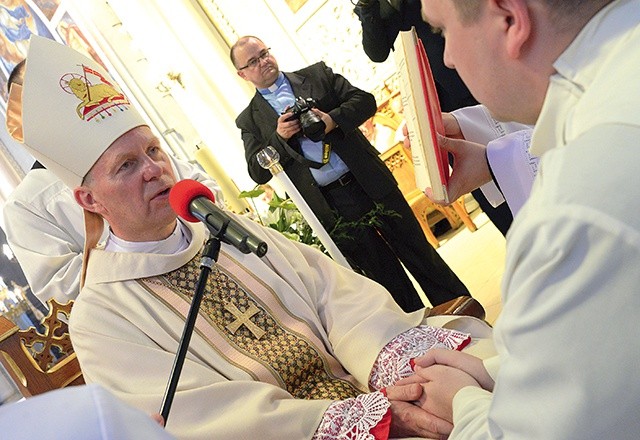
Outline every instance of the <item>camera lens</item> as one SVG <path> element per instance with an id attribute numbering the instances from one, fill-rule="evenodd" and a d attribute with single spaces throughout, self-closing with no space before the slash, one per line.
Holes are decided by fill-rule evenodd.
<path id="1" fill-rule="evenodd" d="M 321 141 L 324 138 L 326 125 L 316 114 L 309 110 L 300 115 L 300 120 L 303 132 L 306 137 L 315 142 Z"/>

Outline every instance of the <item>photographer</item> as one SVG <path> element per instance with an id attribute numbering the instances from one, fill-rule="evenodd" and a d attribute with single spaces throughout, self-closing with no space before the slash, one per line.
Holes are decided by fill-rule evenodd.
<path id="1" fill-rule="evenodd" d="M 256 154 L 267 146 L 273 146 L 280 155 L 280 162 L 290 178 L 327 231 L 331 231 L 339 218 L 345 222 L 357 222 L 378 207 L 383 207 L 385 214 L 376 216 L 376 225 L 352 227 L 346 232 L 347 239 L 333 235 L 336 244 L 351 264 L 365 275 L 383 285 L 406 312 L 425 307 L 401 264 L 410 271 L 433 306 L 468 293 L 467 289 L 427 241 L 418 222 L 399 189 L 393 176 L 358 127 L 376 112 L 374 96 L 353 86 L 343 77 L 321 62 L 292 73 L 282 73 L 268 47 L 258 37 L 241 37 L 231 48 L 231 59 L 239 76 L 253 84 L 258 89 L 250 104 L 236 119 L 236 124 L 241 130 L 249 172 L 254 181 L 261 184 L 269 181 L 273 175 L 257 163 Z M 309 131 L 302 126 L 308 124 L 312 112 L 325 123 L 324 134 L 319 141 L 309 140 Z"/>

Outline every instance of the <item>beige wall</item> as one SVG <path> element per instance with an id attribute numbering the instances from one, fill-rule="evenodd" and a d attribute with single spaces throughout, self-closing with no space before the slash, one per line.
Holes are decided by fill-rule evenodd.
<path id="1" fill-rule="evenodd" d="M 104 0 L 65 0 L 65 6 L 116 77 L 146 114 L 149 120 L 178 158 L 193 160 L 197 144 L 207 146 L 224 171 L 241 190 L 252 188 L 254 184 L 247 174 L 242 143 L 233 119 L 247 104 L 255 90 L 237 76 L 228 59 L 228 47 L 238 36 L 250 34 L 259 36 L 271 47 L 283 70 L 294 70 L 322 59 L 360 88 L 371 91 L 395 70 L 389 60 L 382 64 L 371 63 L 363 52 L 360 41 L 361 27 L 349 0 L 306 0 L 295 13 L 285 0 Z"/>

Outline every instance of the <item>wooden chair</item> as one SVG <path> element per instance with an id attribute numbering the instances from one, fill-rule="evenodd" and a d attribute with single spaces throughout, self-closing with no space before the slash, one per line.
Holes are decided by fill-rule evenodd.
<path id="1" fill-rule="evenodd" d="M 426 310 L 425 316 L 450 315 L 463 316 L 471 316 L 483 320 L 485 319 L 486 315 L 484 308 L 477 300 L 469 296 L 462 296 Z"/>
<path id="2" fill-rule="evenodd" d="M 431 229 L 438 221 L 446 219 L 454 230 L 462 223 L 472 232 L 478 229 L 466 210 L 463 198 L 458 199 L 449 206 L 443 206 L 431 202 L 415 184 L 415 174 L 412 161 L 401 142 L 399 142 L 386 151 L 379 155 L 397 180 L 400 189 L 419 222 L 428 240 L 434 248 L 439 247 L 439 241 Z"/>
<path id="3" fill-rule="evenodd" d="M 67 324 L 60 319 L 60 313 L 68 318 L 72 305 L 71 301 L 65 305 L 61 305 L 53 300 L 48 300 L 49 312 L 43 322 L 45 330 L 43 335 L 32 327 L 26 330 L 20 330 L 15 324 L 4 317 L 0 316 L 0 361 L 15 383 L 23 396 L 28 397 L 67 386 L 85 384 L 79 364 L 70 341 Z"/>

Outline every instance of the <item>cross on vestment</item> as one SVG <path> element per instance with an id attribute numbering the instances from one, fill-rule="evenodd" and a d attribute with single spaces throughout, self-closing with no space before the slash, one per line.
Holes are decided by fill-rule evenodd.
<path id="1" fill-rule="evenodd" d="M 250 304 L 249 308 L 243 313 L 232 303 L 225 304 L 225 309 L 234 315 L 236 320 L 226 326 L 226 329 L 230 331 L 233 334 L 243 325 L 253 334 L 255 338 L 259 340 L 266 332 L 251 321 L 250 318 L 257 314 L 261 310 L 254 304 Z"/>

